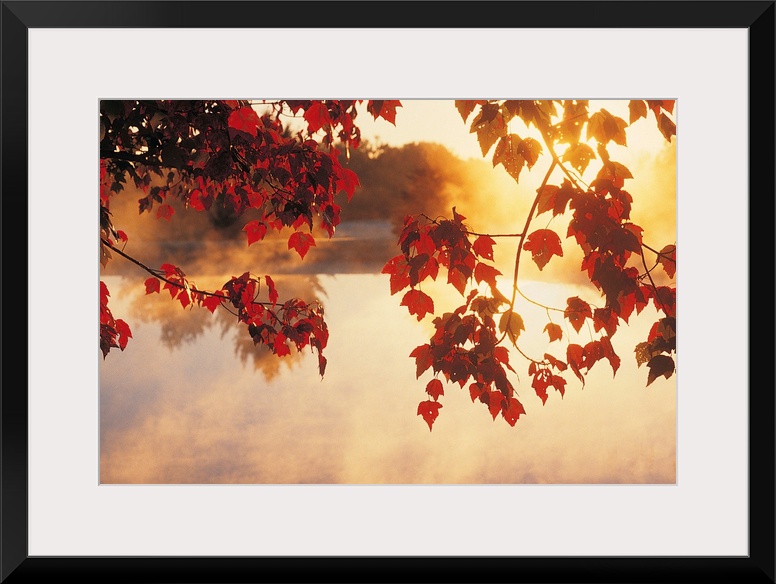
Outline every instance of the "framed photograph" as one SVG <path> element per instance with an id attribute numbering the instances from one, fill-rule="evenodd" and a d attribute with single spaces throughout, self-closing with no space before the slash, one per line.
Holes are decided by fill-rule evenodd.
<path id="1" fill-rule="evenodd" d="M 2 391 L 2 583 L 73 579 L 85 582 L 774 582 L 773 264 L 774 202 L 774 2 L 491 2 L 35 1 L 2 1 L 2 178 L 6 241 L 6 382 Z M 10 355 L 24 351 L 24 385 Z M 8 329 L 8 316 L 19 312 L 27 321 Z"/>

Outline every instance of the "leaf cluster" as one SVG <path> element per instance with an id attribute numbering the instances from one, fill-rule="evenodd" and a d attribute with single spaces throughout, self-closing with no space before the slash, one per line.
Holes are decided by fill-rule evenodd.
<path id="1" fill-rule="evenodd" d="M 528 371 L 535 394 L 546 404 L 550 387 L 564 395 L 567 383 L 563 373 L 569 369 L 584 386 L 586 373 L 601 360 L 608 361 L 615 376 L 622 362 L 611 341 L 620 326 L 651 303 L 664 315 L 651 330 L 648 340 L 636 346 L 637 365 L 648 364 L 648 386 L 659 376 L 669 377 L 674 373 L 675 333 L 675 286 L 657 286 L 650 272 L 660 265 L 668 278 L 675 278 L 676 245 L 666 245 L 658 252 L 643 242 L 643 229 L 630 220 L 633 198 L 624 183 L 634 177 L 628 167 L 610 158 L 608 144 L 627 146 L 627 127 L 653 112 L 659 130 L 668 142 L 675 134 L 672 100 L 630 100 L 628 122 L 605 109 L 590 112 L 587 100 L 459 100 L 454 103 L 462 119 L 477 138 L 483 157 L 491 158 L 493 167 L 501 166 L 517 182 L 546 156 L 550 160 L 546 176 L 537 192 L 519 240 L 512 289 L 518 292 L 520 255 L 527 251 L 539 270 L 564 253 L 560 232 L 547 226 L 531 229 L 531 223 L 546 213 L 550 222 L 566 219 L 565 239 L 583 252 L 580 269 L 605 301 L 599 308 L 577 296 L 568 298 L 566 307 L 544 307 L 560 312 L 578 336 L 587 325 L 591 330 L 589 343 L 567 342 L 564 361 L 548 353 L 536 358 L 524 354 L 517 342 L 525 324 L 515 308 L 515 294 L 510 301 L 497 289 L 497 278 L 502 275 L 492 264 L 494 238 L 482 233 L 471 243 L 473 232 L 453 206 L 453 219 L 407 216 L 398 243 L 402 253 L 387 262 L 382 272 L 388 274 L 391 294 L 407 289 L 400 303 L 420 320 L 435 310 L 434 300 L 419 288 L 426 278 L 436 279 L 441 267 L 447 270 L 447 282 L 466 298 L 465 304 L 434 318 L 435 335 L 409 355 L 415 359 L 417 378 L 430 368 L 435 377 L 429 399 L 421 403 L 417 411 L 431 428 L 439 413 L 441 390 L 438 377 L 468 387 L 473 401 L 485 403 L 494 419 L 500 414 L 512 426 L 525 411 L 506 372 L 515 373 L 502 342 L 507 339 L 528 362 Z M 550 320 L 544 327 L 550 343 L 563 341 L 563 328 Z M 597 159 L 601 164 L 589 186 L 581 177 Z M 654 254 L 654 267 L 647 267 L 648 254 Z M 563 178 L 557 183 L 550 178 L 559 171 Z M 487 284 L 488 293 L 479 285 Z"/>
<path id="2" fill-rule="evenodd" d="M 321 353 L 328 339 L 322 309 L 294 298 L 278 305 L 278 295 L 270 276 L 265 276 L 269 305 L 255 300 L 251 294 L 260 290 L 260 281 L 247 274 L 234 278 L 220 290 L 207 292 L 190 285 L 181 269 L 167 263 L 155 271 L 127 253 L 128 235 L 114 227 L 109 202 L 131 184 L 143 194 L 138 201 L 139 214 L 156 211 L 156 218 L 172 222 L 176 210 L 169 202 L 180 201 L 184 209 L 202 213 L 218 209 L 237 217 L 250 217 L 243 228 L 249 246 L 263 240 L 269 232 L 288 233 L 288 247 L 303 259 L 321 235 L 331 238 L 340 220 L 341 208 L 334 199 L 341 192 L 351 199 L 360 183 L 355 173 L 341 164 L 339 145 L 358 147 L 361 139 L 355 116 L 365 100 L 284 100 L 256 103 L 243 100 L 103 100 L 100 104 L 100 240 L 103 266 L 118 252 L 153 275 L 146 282 L 147 293 L 159 292 L 160 286 L 184 307 L 203 306 L 211 311 L 226 304 L 246 326 L 255 344 L 264 344 L 279 356 L 288 354 L 290 343 L 299 349 L 309 345 L 319 353 L 319 371 L 322 376 L 326 362 Z M 375 119 L 381 117 L 394 124 L 398 100 L 366 101 L 366 109 Z M 111 347 L 125 348 L 127 335 L 110 336 L 107 328 L 102 345 L 105 356 Z M 302 118 L 303 128 L 292 132 L 281 120 L 282 114 Z M 101 302 L 101 309 L 107 316 L 107 302 Z"/>

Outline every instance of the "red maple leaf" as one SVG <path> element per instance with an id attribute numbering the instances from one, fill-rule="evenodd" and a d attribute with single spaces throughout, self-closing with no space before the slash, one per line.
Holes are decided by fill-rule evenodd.
<path id="1" fill-rule="evenodd" d="M 130 328 L 124 320 L 120 319 L 115 319 L 115 325 L 118 336 L 119 348 L 123 351 L 126 347 L 129 338 L 132 338 L 132 334 Z"/>
<path id="2" fill-rule="evenodd" d="M 408 356 L 416 358 L 416 377 L 419 378 L 421 374 L 427 370 L 433 363 L 433 356 L 431 355 L 429 343 L 416 347 Z"/>
<path id="3" fill-rule="evenodd" d="M 150 294 L 155 292 L 158 293 L 160 292 L 160 281 L 155 277 L 151 277 L 145 280 L 145 284 L 146 294 Z"/>
<path id="4" fill-rule="evenodd" d="M 551 343 L 556 340 L 561 340 L 563 335 L 562 328 L 558 325 L 554 323 L 548 323 L 543 330 L 547 332 Z"/>
<path id="5" fill-rule="evenodd" d="M 308 124 L 309 131 L 313 133 L 326 126 L 331 126 L 331 120 L 328 109 L 324 103 L 320 102 L 314 102 L 305 110 L 304 117 Z"/>
<path id="6" fill-rule="evenodd" d="M 571 183 L 565 178 L 560 187 L 553 185 L 546 185 L 539 193 L 539 199 L 537 207 L 537 215 L 548 211 L 552 211 L 554 217 L 565 212 L 568 204 L 575 192 Z"/>
<path id="7" fill-rule="evenodd" d="M 337 176 L 336 187 L 338 191 L 344 191 L 347 195 L 349 201 L 351 201 L 355 192 L 355 188 L 360 184 L 357 174 L 350 169 L 342 168 Z"/>
<path id="8" fill-rule="evenodd" d="M 205 197 L 201 190 L 197 189 L 191 192 L 189 203 L 191 207 L 198 211 L 205 211 L 210 207 L 211 201 Z"/>
<path id="9" fill-rule="evenodd" d="M 275 338 L 273 345 L 275 354 L 281 357 L 290 354 L 290 349 L 286 341 L 286 336 L 281 333 L 278 333 Z"/>
<path id="10" fill-rule="evenodd" d="M 396 108 L 403 106 L 399 100 L 370 100 L 367 105 L 367 109 L 373 116 L 375 120 L 379 117 L 381 117 L 395 126 Z"/>
<path id="11" fill-rule="evenodd" d="M 673 359 L 667 355 L 656 355 L 650 359 L 648 363 L 649 371 L 647 385 L 648 386 L 657 379 L 661 375 L 668 379 L 674 373 L 675 367 Z"/>
<path id="12" fill-rule="evenodd" d="M 288 249 L 294 249 L 300 256 L 303 259 L 311 246 L 316 246 L 315 241 L 312 235 L 300 232 L 295 232 L 289 237 L 288 244 Z"/>
<path id="13" fill-rule="evenodd" d="M 567 348 L 567 361 L 572 370 L 580 381 L 581 381 L 584 388 L 585 382 L 584 377 L 581 372 L 581 369 L 584 365 L 585 356 L 583 346 L 576 344 L 569 344 Z"/>
<path id="14" fill-rule="evenodd" d="M 208 295 L 202 299 L 202 305 L 208 309 L 212 314 L 218 306 L 220 306 L 223 299 L 217 296 Z"/>
<path id="15" fill-rule="evenodd" d="M 253 220 L 246 224 L 243 229 L 247 234 L 247 241 L 249 246 L 257 241 L 262 240 L 266 234 L 268 229 L 266 224 L 257 220 Z"/>
<path id="16" fill-rule="evenodd" d="M 608 307 L 603 308 L 596 308 L 593 313 L 594 330 L 597 332 L 603 328 L 610 336 L 616 332 L 618 325 L 618 317 L 615 311 Z"/>
<path id="17" fill-rule="evenodd" d="M 381 270 L 381 273 L 390 274 L 390 290 L 392 295 L 403 289 L 411 284 L 410 273 L 410 265 L 408 264 L 404 255 L 399 255 L 390 259 Z"/>
<path id="18" fill-rule="evenodd" d="M 452 268 L 448 270 L 448 283 L 452 285 L 459 291 L 461 295 L 465 295 L 465 290 L 468 278 L 458 269 Z"/>
<path id="19" fill-rule="evenodd" d="M 427 400 L 419 403 L 417 415 L 421 415 L 428 425 L 431 432 L 432 426 L 439 413 L 439 410 L 442 406 L 442 404 L 435 401 Z"/>
<path id="20" fill-rule="evenodd" d="M 252 107 L 248 106 L 234 110 L 228 117 L 228 124 L 231 129 L 244 132 L 256 137 L 257 135 L 257 126 L 261 122 L 257 113 Z"/>
<path id="21" fill-rule="evenodd" d="M 592 312 L 589 304 L 578 297 L 572 297 L 567 299 L 567 307 L 564 312 L 564 316 L 569 320 L 576 332 L 580 331 L 586 318 L 592 318 Z"/>
<path id="22" fill-rule="evenodd" d="M 676 267 L 676 245 L 666 245 L 659 251 L 658 261 L 665 271 L 667 275 L 671 278 L 675 277 Z"/>
<path id="23" fill-rule="evenodd" d="M 620 357 L 616 354 L 612 345 L 609 337 L 603 336 L 601 339 L 601 344 L 603 351 L 604 357 L 608 360 L 613 371 L 613 377 L 619 368 L 621 361 Z"/>
<path id="24" fill-rule="evenodd" d="M 532 258 L 541 271 L 553 255 L 563 256 L 560 238 L 554 231 L 546 229 L 539 229 L 528 236 L 524 244 L 524 249 L 532 252 Z"/>
<path id="25" fill-rule="evenodd" d="M 416 315 L 419 322 L 425 315 L 429 313 L 433 314 L 434 310 L 434 306 L 433 299 L 422 291 L 415 289 L 411 289 L 404 295 L 400 305 L 403 306 L 407 306 L 410 313 Z"/>
<path id="26" fill-rule="evenodd" d="M 490 237 L 486 235 L 478 236 L 474 242 L 472 248 L 475 254 L 489 260 L 494 260 L 493 251 L 493 246 L 495 245 L 495 241 Z"/>
<path id="27" fill-rule="evenodd" d="M 444 392 L 442 382 L 438 379 L 432 379 L 427 385 L 426 389 L 426 393 L 432 397 L 434 401 L 438 401 L 438 398 L 442 395 L 444 395 Z"/>
<path id="28" fill-rule="evenodd" d="M 157 212 L 157 219 L 165 219 L 170 222 L 175 210 L 168 204 L 164 203 L 159 206 Z"/>
<path id="29" fill-rule="evenodd" d="M 270 301 L 273 305 L 277 303 L 279 295 L 277 291 L 273 279 L 269 275 L 265 275 L 265 281 L 269 290 L 268 295 Z"/>
<path id="30" fill-rule="evenodd" d="M 498 346 L 493 349 L 493 355 L 496 360 L 500 363 L 504 365 L 509 369 L 514 372 L 514 369 L 510 366 L 509 361 L 509 352 L 507 348 L 503 346 Z"/>
<path id="31" fill-rule="evenodd" d="M 502 414 L 505 420 L 512 426 L 514 426 L 519 417 L 526 413 L 521 403 L 516 398 L 512 397 L 508 399 L 508 403 Z"/>
<path id="32" fill-rule="evenodd" d="M 470 395 L 472 402 L 482 398 L 485 389 L 483 385 L 479 383 L 472 383 L 469 387 Z"/>
<path id="33" fill-rule="evenodd" d="M 497 416 L 502 410 L 506 400 L 506 397 L 499 391 L 490 390 L 483 394 L 487 396 L 487 400 L 489 410 L 494 420 Z"/>
<path id="34" fill-rule="evenodd" d="M 481 262 L 478 262 L 474 270 L 474 278 L 479 284 L 483 281 L 487 282 L 492 288 L 496 288 L 496 276 L 503 274 L 495 268 Z"/>

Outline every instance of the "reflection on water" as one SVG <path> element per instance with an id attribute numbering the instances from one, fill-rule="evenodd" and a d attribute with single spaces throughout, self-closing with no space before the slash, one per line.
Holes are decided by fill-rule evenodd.
<path id="1" fill-rule="evenodd" d="M 676 381 L 660 379 L 645 388 L 645 369 L 637 369 L 631 351 L 654 319 L 647 313 L 616 333 L 615 346 L 624 360 L 615 380 L 605 364 L 592 370 L 583 389 L 572 376 L 564 398 L 552 394 L 544 407 L 534 393 L 521 366 L 516 386 L 528 413 L 512 428 L 499 418 L 494 422 L 483 404 L 474 404 L 458 385 L 445 385 L 444 405 L 431 433 L 416 411 L 429 375 L 417 380 L 410 350 L 428 339 L 429 326 L 411 317 L 388 290 L 387 276 L 369 273 L 278 276 L 278 287 L 289 295 L 323 301 L 331 334 L 325 353 L 329 361 L 325 378 L 318 377 L 316 358 L 307 352 L 279 358 L 256 346 L 226 310 L 184 309 L 167 298 L 144 294 L 141 276 L 106 276 L 113 312 L 131 322 L 133 337 L 125 352 L 113 351 L 100 365 L 100 474 L 102 483 L 314 483 L 318 484 L 497 483 L 675 483 Z M 546 315 L 525 305 L 526 344 L 533 324 L 542 329 Z M 211 279 L 219 286 L 232 276 L 228 273 Z M 554 286 L 559 297 L 569 294 L 569 287 Z M 552 294 L 552 285 L 543 284 L 542 295 Z M 211 280 L 195 278 L 203 287 Z"/>
<path id="2" fill-rule="evenodd" d="M 224 351 L 231 343 L 235 355 L 243 365 L 250 362 L 255 370 L 262 373 L 266 379 L 271 379 L 280 372 L 281 361 L 264 345 L 255 346 L 244 325 L 240 325 L 235 315 L 223 307 L 212 314 L 204 309 L 182 310 L 178 302 L 171 302 L 166 293 L 149 298 L 140 290 L 141 294 L 130 295 L 128 318 L 133 322 L 152 323 L 159 329 L 159 344 L 170 349 L 178 349 L 192 345 L 207 331 L 217 331 L 225 346 Z M 274 276 L 275 284 L 283 299 L 300 298 L 307 302 L 322 301 L 325 295 L 316 276 L 291 277 L 287 276 Z M 208 290 L 219 289 L 230 277 L 224 276 L 217 278 L 197 279 L 197 284 Z M 299 360 L 302 355 L 294 351 L 283 359 L 288 363 Z M 132 281 L 128 280 L 125 286 L 132 287 Z"/>

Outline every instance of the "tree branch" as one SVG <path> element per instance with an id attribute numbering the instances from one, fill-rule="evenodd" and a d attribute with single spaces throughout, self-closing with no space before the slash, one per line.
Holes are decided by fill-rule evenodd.
<path id="1" fill-rule="evenodd" d="M 537 194 L 528 213 L 524 227 L 518 243 L 518 248 L 516 254 L 515 265 L 513 279 L 512 294 L 508 311 L 505 314 L 511 315 L 514 310 L 514 304 L 516 299 L 518 275 L 521 254 L 526 235 L 541 196 L 541 194 L 557 164 L 554 158 L 540 186 L 537 190 Z M 508 329 L 504 329 L 501 337 L 496 343 L 500 344 L 506 336 Z M 511 317 L 507 316 L 508 320 Z"/>
<path id="2" fill-rule="evenodd" d="M 114 251 L 126 259 L 158 279 L 166 283 L 184 290 L 186 287 L 178 282 L 172 281 L 164 277 L 159 270 L 149 267 L 144 264 L 123 251 L 111 245 L 110 242 L 103 238 L 100 238 L 101 243 L 106 246 L 109 250 Z M 191 290 L 198 294 L 217 298 L 225 300 L 232 300 L 227 296 L 212 292 L 204 291 L 192 286 Z M 254 301 L 251 304 L 258 304 L 266 306 L 273 306 L 273 304 L 268 302 Z"/>

